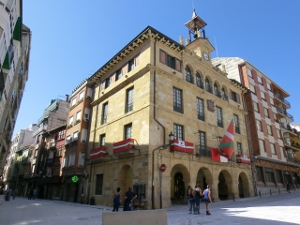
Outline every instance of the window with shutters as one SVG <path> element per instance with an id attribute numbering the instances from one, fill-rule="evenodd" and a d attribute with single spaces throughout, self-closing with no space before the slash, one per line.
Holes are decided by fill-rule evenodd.
<path id="1" fill-rule="evenodd" d="M 181 61 L 178 59 L 167 54 L 165 51 L 161 50 L 160 51 L 160 62 L 180 72 L 181 72 Z"/>

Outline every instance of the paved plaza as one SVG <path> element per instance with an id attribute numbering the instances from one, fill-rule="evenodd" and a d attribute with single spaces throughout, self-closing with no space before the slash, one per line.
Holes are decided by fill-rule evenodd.
<path id="1" fill-rule="evenodd" d="M 277 195 L 238 199 L 235 201 L 230 200 L 212 203 L 210 211 L 212 215 L 205 215 L 205 204 L 201 203 L 200 215 L 189 214 L 186 205 L 175 205 L 167 209 L 168 225 L 195 225 L 202 224 L 225 225 L 234 225 L 238 224 L 245 225 L 275 225 L 300 224 L 300 191 L 292 191 L 291 194 L 283 193 Z M 39 199 L 31 200 L 17 196 L 15 200 L 3 201 L 3 196 L 0 196 L 0 224 L 11 225 L 28 225 L 32 224 L 36 225 L 40 224 L 47 225 L 53 224 L 60 225 L 75 225 L 79 224 L 90 225 L 102 225 L 102 213 L 111 211 L 111 207 L 96 205 L 86 205 L 74 203 L 58 201 L 44 200 Z"/>

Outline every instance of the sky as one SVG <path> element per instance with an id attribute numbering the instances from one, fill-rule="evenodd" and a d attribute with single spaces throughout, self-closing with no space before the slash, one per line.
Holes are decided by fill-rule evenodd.
<path id="1" fill-rule="evenodd" d="M 297 87 L 300 83 L 299 69 L 300 47 L 300 12 L 300 0 L 294 0 L 174 0 L 111 0 L 107 1 L 101 0 L 78 1 L 70 0 L 57 0 L 47 1 L 23 0 L 23 23 L 30 28 L 32 34 L 29 71 L 29 76 L 15 127 L 14 134 L 32 124 L 37 122 L 52 99 L 65 99 L 66 94 L 71 95 L 73 89 L 79 85 L 83 80 L 91 76 L 144 29 L 149 25 L 179 43 L 179 35 L 188 38 L 188 31 L 184 24 L 192 18 L 193 7 L 197 13 L 207 24 L 205 28 L 206 35 L 216 50 L 212 53 L 212 57 L 241 57 L 249 62 L 290 94 L 287 100 L 291 103 L 291 107 L 288 111 L 294 118 L 293 124 L 300 123 L 300 112 L 299 95 Z"/>

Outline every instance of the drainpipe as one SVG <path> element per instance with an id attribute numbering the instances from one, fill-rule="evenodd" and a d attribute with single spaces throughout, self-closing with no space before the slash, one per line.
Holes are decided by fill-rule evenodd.
<path id="1" fill-rule="evenodd" d="M 154 152 L 157 150 L 161 149 L 165 149 L 170 146 L 168 145 L 166 145 L 165 134 L 165 128 L 162 123 L 159 122 L 156 118 L 156 68 L 154 71 L 154 101 L 153 99 L 154 105 L 153 109 L 154 111 L 154 119 L 163 129 L 163 145 L 156 148 L 152 150 L 152 191 L 151 195 L 152 203 L 152 209 L 155 209 L 154 200 Z M 154 40 L 154 67 L 156 67 L 156 40 Z"/>

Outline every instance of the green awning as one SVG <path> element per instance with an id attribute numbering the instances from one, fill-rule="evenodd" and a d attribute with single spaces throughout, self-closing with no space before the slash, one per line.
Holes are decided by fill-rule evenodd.
<path id="1" fill-rule="evenodd" d="M 18 17 L 18 18 L 15 25 L 13 33 L 13 39 L 20 41 L 21 41 L 22 34 L 22 30 L 21 17 Z"/>

